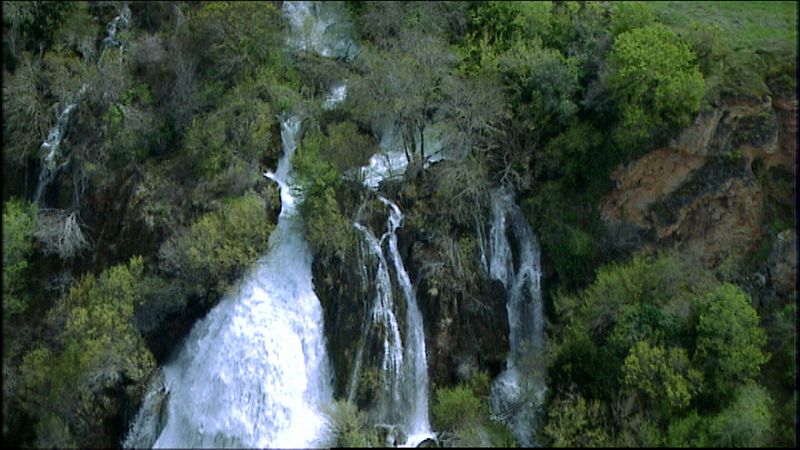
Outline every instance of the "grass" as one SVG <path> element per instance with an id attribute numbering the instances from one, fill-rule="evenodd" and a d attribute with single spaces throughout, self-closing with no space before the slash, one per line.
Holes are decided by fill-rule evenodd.
<path id="1" fill-rule="evenodd" d="M 662 1 L 651 3 L 658 18 L 678 31 L 689 26 L 692 21 L 716 25 L 722 29 L 723 35 L 732 46 L 733 50 L 769 51 L 792 46 L 796 52 L 797 28 L 797 3 L 788 1 Z"/>
<path id="2" fill-rule="evenodd" d="M 679 35 L 689 36 L 696 25 L 711 27 L 719 30 L 719 37 L 725 48 L 725 73 L 710 82 L 729 94 L 753 94 L 759 97 L 769 92 L 768 80 L 773 80 L 772 85 L 788 93 L 794 92 L 794 75 L 797 50 L 797 2 L 784 1 L 660 1 L 651 3 L 658 20 L 672 27 Z M 776 85 L 775 80 L 780 80 Z"/>

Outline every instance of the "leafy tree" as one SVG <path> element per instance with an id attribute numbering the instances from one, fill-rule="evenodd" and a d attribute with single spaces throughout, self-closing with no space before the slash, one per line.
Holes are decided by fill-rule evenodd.
<path id="1" fill-rule="evenodd" d="M 337 256 L 342 259 L 346 251 L 354 248 L 356 243 L 355 231 L 352 225 L 352 220 L 348 220 L 341 209 L 337 193 L 341 192 L 342 179 L 341 174 L 330 161 L 345 155 L 330 154 L 326 157 L 322 157 L 324 137 L 321 133 L 311 132 L 305 135 L 301 145 L 293 159 L 296 175 L 300 181 L 303 200 L 299 207 L 305 224 L 306 237 L 313 252 L 324 257 Z"/>
<path id="2" fill-rule="evenodd" d="M 611 3 L 611 17 L 609 25 L 611 34 L 616 36 L 634 29 L 652 25 L 655 21 L 655 16 L 651 4 L 646 2 L 634 1 L 622 1 Z"/>
<path id="3" fill-rule="evenodd" d="M 4 203 L 3 214 L 3 314 L 4 322 L 21 313 L 26 309 L 27 304 L 24 291 L 26 284 L 25 273 L 28 267 L 28 260 L 33 252 L 33 236 L 36 226 L 36 206 L 16 199 L 12 199 Z"/>
<path id="4" fill-rule="evenodd" d="M 215 302 L 256 258 L 264 252 L 269 235 L 272 231 L 264 199 L 256 195 L 251 194 L 240 198 L 230 199 L 223 204 L 220 210 L 202 215 L 187 229 L 179 233 L 163 244 L 159 252 L 162 266 L 167 273 L 182 280 L 189 291 L 201 296 L 205 296 L 208 302 Z"/>
<path id="5" fill-rule="evenodd" d="M 146 377 L 156 362 L 133 327 L 131 320 L 143 269 L 143 260 L 135 256 L 128 264 L 116 266 L 105 271 L 97 278 L 90 274 L 83 277 L 48 314 L 47 321 L 57 334 L 53 346 L 40 344 L 25 356 L 21 366 L 21 397 L 24 410 L 32 417 L 36 418 L 36 446 L 108 446 L 113 444 L 105 439 L 115 415 L 119 413 L 124 396 L 133 397 L 141 393 Z"/>
<path id="6" fill-rule="evenodd" d="M 699 109 L 706 85 L 696 64 L 694 52 L 668 28 L 662 25 L 651 25 L 619 34 L 607 59 L 610 71 L 606 81 L 618 103 L 621 119 L 618 135 L 622 142 L 628 142 L 662 130 L 666 127 L 687 125 Z"/>
<path id="7" fill-rule="evenodd" d="M 193 42 L 199 45 L 198 54 L 202 55 L 200 62 L 200 68 L 208 79 L 229 82 L 242 79 L 263 65 L 275 66 L 281 55 L 276 49 L 282 45 L 281 41 L 284 24 L 281 14 L 273 4 L 265 2 L 237 2 L 217 1 L 203 4 L 191 22 Z"/>
<path id="8" fill-rule="evenodd" d="M 759 326 L 758 315 L 750 304 L 748 296 L 739 288 L 730 284 L 724 284 L 705 296 L 698 308 L 697 337 L 697 346 L 694 358 L 696 362 L 706 373 L 709 393 L 723 398 L 732 394 L 736 386 L 755 379 L 761 367 L 770 357 L 761 350 L 766 343 L 766 334 Z"/>
<path id="9" fill-rule="evenodd" d="M 581 395 L 570 392 L 552 401 L 551 405 L 548 409 L 548 416 L 547 423 L 543 428 L 542 433 L 553 447 L 607 447 L 612 445 L 611 438 L 607 432 L 603 416 L 601 403 L 596 400 L 586 400 Z"/>
<path id="10" fill-rule="evenodd" d="M 709 425 L 709 434 L 710 442 L 713 446 L 724 447 L 761 447 L 769 445 L 771 436 L 773 402 L 764 388 L 754 383 L 750 382 L 737 389 L 732 405 L 713 418 Z"/>
<path id="11" fill-rule="evenodd" d="M 668 412 L 672 410 L 678 410 L 687 406 L 698 386 L 702 375 L 690 367 L 689 360 L 685 350 L 681 348 L 671 348 L 667 350 L 659 346 L 652 347 L 645 341 L 640 341 L 633 347 L 623 363 L 623 370 L 624 376 L 623 385 L 631 387 L 641 392 Z"/>

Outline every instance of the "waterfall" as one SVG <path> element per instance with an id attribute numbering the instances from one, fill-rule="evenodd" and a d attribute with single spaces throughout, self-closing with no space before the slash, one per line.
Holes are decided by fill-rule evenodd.
<path id="1" fill-rule="evenodd" d="M 115 38 L 119 29 L 128 29 L 131 21 L 131 11 L 126 3 L 121 10 L 119 15 L 112 19 L 107 26 L 107 35 L 102 42 L 103 47 L 122 47 L 123 43 Z"/>
<path id="2" fill-rule="evenodd" d="M 40 151 L 42 154 L 42 164 L 33 198 L 34 203 L 41 204 L 45 189 L 58 169 L 65 163 L 58 161 L 61 157 L 60 147 L 70 118 L 77 105 L 87 90 L 87 85 L 83 84 L 75 97 L 70 101 L 60 114 L 55 125 L 50 129 L 47 137 L 40 147 Z"/>
<path id="3" fill-rule="evenodd" d="M 33 197 L 33 202 L 41 205 L 43 201 L 42 197 L 48 185 L 57 171 L 65 165 L 67 161 L 60 161 L 62 157 L 61 151 L 61 143 L 67 128 L 68 123 L 72 113 L 87 91 L 88 86 L 84 83 L 60 114 L 54 126 L 50 129 L 47 137 L 40 147 L 42 165 Z M 118 16 L 111 20 L 107 26 L 108 35 L 102 41 L 102 47 L 122 47 L 122 42 L 116 40 L 116 34 L 119 28 L 126 29 L 130 26 L 131 18 L 131 11 L 128 6 L 124 5 Z"/>
<path id="4" fill-rule="evenodd" d="M 411 282 L 398 251 L 396 230 L 402 225 L 403 217 L 398 205 L 381 196 L 380 200 L 390 208 L 388 236 L 390 253 L 393 261 L 397 278 L 406 301 L 406 335 L 407 343 L 406 347 L 403 380 L 403 393 L 406 399 L 405 410 L 409 415 L 406 420 L 407 446 L 414 446 L 428 438 L 433 438 L 430 427 L 428 413 L 428 383 L 427 362 L 422 318 Z"/>
<path id="5" fill-rule="evenodd" d="M 389 207 L 390 213 L 386 231 L 379 240 L 365 227 L 356 222 L 355 227 L 362 233 L 368 248 L 378 262 L 376 278 L 376 294 L 373 304 L 372 321 L 383 325 L 388 331 L 384 333 L 383 342 L 384 351 L 382 368 L 383 392 L 378 404 L 379 420 L 386 424 L 401 425 L 406 436 L 404 446 L 415 446 L 426 439 L 435 437 L 431 431 L 428 413 L 428 381 L 427 364 L 422 317 L 418 307 L 415 293 L 399 252 L 396 230 L 402 225 L 403 217 L 398 205 L 383 197 L 379 197 L 380 201 Z M 402 345 L 393 308 L 393 294 L 385 252 L 382 244 L 388 240 L 388 254 L 391 258 L 397 281 L 406 303 L 406 346 Z M 357 380 L 360 363 L 357 359 L 351 380 Z M 366 338 L 357 352 L 358 359 L 363 352 Z M 351 399 L 356 384 L 351 381 Z"/>
<path id="6" fill-rule="evenodd" d="M 533 436 L 536 425 L 536 409 L 541 405 L 544 394 L 544 375 L 539 367 L 544 348 L 544 320 L 540 281 L 539 247 L 531 229 L 519 208 L 514 202 L 511 194 L 502 189 L 493 192 L 491 196 L 492 213 L 490 234 L 488 266 L 490 276 L 504 283 L 508 296 L 506 305 L 509 324 L 509 351 L 505 370 L 494 380 L 491 391 L 491 407 L 493 415 L 510 425 L 517 440 L 524 446 L 536 445 Z M 509 236 L 509 231 L 516 244 L 516 259 Z"/>
<path id="7" fill-rule="evenodd" d="M 327 428 L 321 408 L 332 401 L 332 379 L 324 341 L 322 308 L 313 290 L 311 268 L 312 256 L 303 235 L 303 226 L 295 207 L 295 199 L 292 193 L 291 159 L 296 149 L 296 140 L 301 122 L 295 115 L 281 119 L 283 152 L 276 171 L 264 174 L 279 184 L 281 193 L 281 211 L 276 228 L 270 236 L 268 253 L 244 279 L 235 294 L 226 296 L 206 317 L 196 324 L 174 358 L 164 366 L 165 382 L 169 394 L 164 427 L 154 447 L 304 447 L 322 444 Z"/>
<path id="8" fill-rule="evenodd" d="M 384 423 L 395 423 L 399 421 L 399 413 L 402 408 L 401 389 L 400 382 L 403 366 L 403 349 L 397 320 L 394 311 L 394 303 L 388 265 L 380 244 L 385 240 L 386 234 L 382 236 L 380 241 L 365 227 L 356 222 L 355 227 L 363 234 L 367 248 L 376 257 L 378 264 L 376 275 L 376 294 L 373 305 L 371 317 L 371 322 L 380 324 L 384 327 L 382 371 L 384 375 L 382 386 L 380 409 L 378 413 L 380 421 Z M 354 368 L 353 380 L 357 378 L 360 364 Z M 359 349 L 358 354 L 363 354 L 363 345 Z"/>
<path id="9" fill-rule="evenodd" d="M 302 51 L 312 51 L 324 57 L 351 60 L 356 56 L 358 49 L 355 43 L 347 37 L 349 25 L 335 3 L 328 2 L 288 1 L 283 3 L 283 10 L 289 20 L 290 32 L 287 41 L 289 48 Z"/>

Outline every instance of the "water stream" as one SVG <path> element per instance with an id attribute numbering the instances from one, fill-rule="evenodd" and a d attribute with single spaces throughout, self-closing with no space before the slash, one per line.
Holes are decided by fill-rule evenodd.
<path id="1" fill-rule="evenodd" d="M 537 426 L 537 409 L 541 404 L 545 393 L 544 376 L 541 366 L 544 348 L 544 317 L 540 281 L 541 275 L 539 246 L 530 227 L 518 206 L 514 203 L 512 195 L 501 188 L 491 194 L 492 217 L 488 247 L 490 256 L 481 255 L 491 277 L 504 283 L 508 295 L 506 304 L 509 326 L 509 349 L 505 370 L 493 381 L 490 399 L 493 416 L 509 425 L 515 437 L 522 446 L 535 446 L 534 433 Z"/>

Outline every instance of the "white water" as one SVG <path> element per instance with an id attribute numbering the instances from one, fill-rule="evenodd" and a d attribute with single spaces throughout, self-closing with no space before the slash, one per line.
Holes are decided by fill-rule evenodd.
<path id="1" fill-rule="evenodd" d="M 397 320 L 394 311 L 394 303 L 388 265 L 380 244 L 385 240 L 386 234 L 381 237 L 380 241 L 365 227 L 356 222 L 355 226 L 363 235 L 367 249 L 376 257 L 378 264 L 376 275 L 376 294 L 373 304 L 371 318 L 372 323 L 380 323 L 384 326 L 382 372 L 383 374 L 378 415 L 380 423 L 397 423 L 400 419 L 400 412 L 402 408 L 401 389 L 400 381 L 403 367 L 403 348 Z M 359 375 L 360 361 L 356 362 L 352 379 L 357 380 Z M 363 355 L 363 342 L 357 354 Z M 355 386 L 350 391 L 349 397 L 353 397 Z"/>
<path id="2" fill-rule="evenodd" d="M 312 256 L 303 235 L 302 223 L 295 209 L 295 199 L 292 194 L 291 158 L 295 150 L 300 121 L 296 116 L 281 120 L 281 133 L 284 151 L 275 173 L 264 174 L 280 185 L 282 207 L 277 226 L 270 237 L 268 253 L 245 278 L 235 295 L 228 295 L 194 327 L 174 359 L 163 367 L 169 394 L 166 424 L 154 447 L 306 447 L 320 445 L 326 439 L 327 425 L 321 409 L 332 401 L 331 373 L 324 343 L 322 307 L 313 291 L 311 270 Z"/>
<path id="3" fill-rule="evenodd" d="M 324 109 L 329 110 L 334 108 L 340 104 L 344 101 L 346 97 L 347 87 L 347 81 L 344 81 L 343 83 L 335 85 L 331 88 L 331 91 L 321 107 Z"/>
<path id="4" fill-rule="evenodd" d="M 62 161 L 61 142 L 63 138 L 72 113 L 87 91 L 88 85 L 84 83 L 79 90 L 59 115 L 55 125 L 50 129 L 47 137 L 39 149 L 42 154 L 42 164 L 33 198 L 34 203 L 41 204 L 45 190 L 57 171 L 65 165 L 67 161 Z M 107 35 L 102 42 L 102 47 L 122 47 L 122 43 L 115 38 L 119 29 L 128 29 L 131 21 L 131 10 L 125 4 L 118 15 L 107 24 Z"/>
<path id="5" fill-rule="evenodd" d="M 42 164 L 33 198 L 34 203 L 41 204 L 45 189 L 58 169 L 63 166 L 65 162 L 61 161 L 61 142 L 64 136 L 70 118 L 72 113 L 87 90 L 87 85 L 83 84 L 76 96 L 67 105 L 60 114 L 55 125 L 49 131 L 48 136 L 42 144 L 39 151 L 43 153 Z"/>
<path id="6" fill-rule="evenodd" d="M 415 446 L 427 438 L 435 438 L 431 431 L 428 413 L 428 380 L 426 351 L 422 318 L 410 279 L 405 269 L 398 250 L 396 230 L 402 225 L 403 216 L 397 205 L 382 196 L 380 200 L 390 208 L 388 236 L 390 254 L 394 263 L 396 276 L 406 301 L 406 346 L 404 370 L 402 381 L 405 401 L 404 409 L 406 413 L 406 446 Z"/>
<path id="7" fill-rule="evenodd" d="M 355 44 L 347 35 L 347 29 L 349 25 L 335 3 L 330 2 L 288 1 L 283 3 L 283 10 L 289 20 L 291 32 L 286 42 L 290 48 L 303 51 L 312 51 L 324 57 L 335 58 L 350 60 L 356 56 L 358 50 Z"/>
<path id="8" fill-rule="evenodd" d="M 524 446 L 535 446 L 534 433 L 536 426 L 536 410 L 543 400 L 545 390 L 543 373 L 535 373 L 536 358 L 542 359 L 544 349 L 543 334 L 544 321 L 540 282 L 541 277 L 538 245 L 530 227 L 510 194 L 501 189 L 492 193 L 492 216 L 488 259 L 482 254 L 482 261 L 488 261 L 489 276 L 504 283 L 508 294 L 507 307 L 509 326 L 509 348 L 506 369 L 494 380 L 491 391 L 492 414 L 509 425 L 520 444 Z M 509 237 L 509 231 L 516 243 L 516 255 Z"/>
<path id="9" fill-rule="evenodd" d="M 107 36 L 103 39 L 102 44 L 105 47 L 120 47 L 124 44 L 115 38 L 119 29 L 127 30 L 129 28 L 131 20 L 131 11 L 126 3 L 121 10 L 119 15 L 112 19 L 107 26 Z"/>

